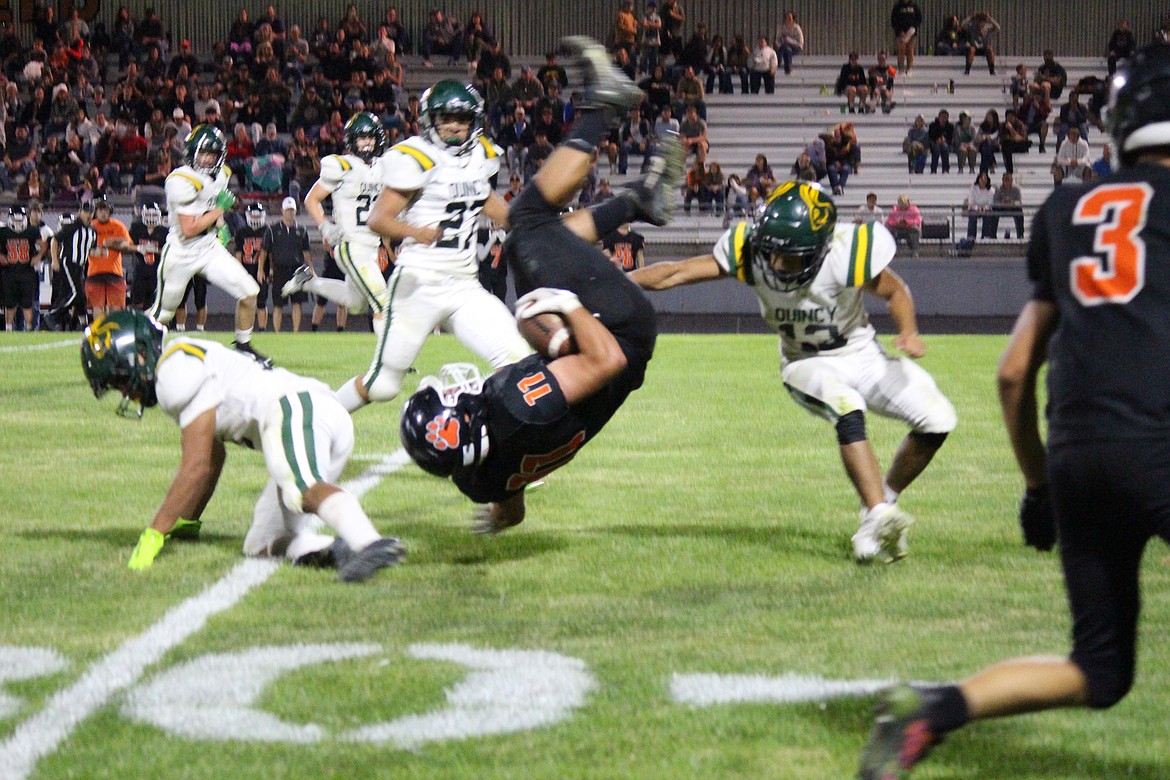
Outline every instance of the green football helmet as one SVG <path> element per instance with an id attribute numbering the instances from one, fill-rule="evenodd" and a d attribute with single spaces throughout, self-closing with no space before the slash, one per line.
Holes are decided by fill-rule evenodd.
<path id="1" fill-rule="evenodd" d="M 117 409 L 119 415 L 128 416 L 132 403 L 138 403 L 135 416 L 141 417 L 144 408 L 157 404 L 155 385 L 157 364 L 161 354 L 165 329 L 154 319 L 142 312 L 134 310 L 117 310 L 95 320 L 85 331 L 80 350 L 83 370 L 96 397 L 100 398 L 111 388 L 121 391 L 123 397 Z"/>
<path id="2" fill-rule="evenodd" d="M 187 165 L 199 172 L 212 178 L 217 176 L 224 163 L 227 152 L 227 140 L 222 131 L 214 125 L 200 124 L 193 128 L 185 141 L 184 158 Z M 211 166 L 199 164 L 198 157 L 204 153 L 212 153 L 216 155 L 216 162 Z"/>
<path id="3" fill-rule="evenodd" d="M 421 97 L 419 123 L 421 134 L 430 142 L 459 156 L 470 151 L 484 131 L 484 101 L 474 86 L 451 79 L 443 79 L 425 91 Z M 453 116 L 465 119 L 471 124 L 466 140 L 455 138 L 441 138 L 438 126 L 441 116 Z"/>
<path id="4" fill-rule="evenodd" d="M 779 185 L 768 195 L 754 222 L 750 239 L 753 268 L 768 287 L 788 293 L 807 285 L 815 278 L 830 248 L 836 226 L 837 210 L 831 198 L 820 185 L 811 182 L 791 181 Z M 799 269 L 781 269 L 773 260 L 776 255 L 799 259 Z"/>
<path id="5" fill-rule="evenodd" d="M 347 152 L 360 158 L 368 164 L 383 154 L 386 149 L 386 134 L 382 123 L 379 118 L 368 112 L 359 112 L 350 118 L 345 125 L 345 148 Z M 372 145 L 363 145 L 359 143 L 363 139 L 372 139 Z"/>

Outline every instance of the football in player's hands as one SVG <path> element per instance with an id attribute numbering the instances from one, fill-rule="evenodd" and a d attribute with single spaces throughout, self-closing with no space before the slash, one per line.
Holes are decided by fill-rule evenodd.
<path id="1" fill-rule="evenodd" d="M 576 353 L 578 348 L 569 323 L 562 314 L 549 312 L 539 313 L 529 316 L 521 316 L 518 309 L 517 316 L 517 324 L 520 334 L 535 351 L 544 356 L 553 359 Z"/>

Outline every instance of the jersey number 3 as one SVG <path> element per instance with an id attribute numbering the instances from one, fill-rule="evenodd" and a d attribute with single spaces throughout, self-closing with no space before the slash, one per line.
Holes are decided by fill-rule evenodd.
<path id="1" fill-rule="evenodd" d="M 1073 294 L 1082 305 L 1089 306 L 1111 303 L 1125 303 L 1133 299 L 1143 287 L 1145 282 L 1146 246 L 1140 235 L 1147 222 L 1149 205 L 1153 194 L 1152 188 L 1143 182 L 1100 186 L 1079 199 L 1073 214 L 1073 225 L 1097 225 L 1093 248 L 1097 255 L 1075 258 L 1070 267 L 1070 283 Z"/>

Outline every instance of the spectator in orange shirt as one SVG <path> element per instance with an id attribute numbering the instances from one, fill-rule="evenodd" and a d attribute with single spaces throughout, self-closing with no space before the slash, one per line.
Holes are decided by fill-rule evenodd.
<path id="1" fill-rule="evenodd" d="M 108 201 L 98 200 L 94 205 L 94 219 L 92 227 L 96 233 L 96 238 L 89 255 L 88 273 L 85 285 L 86 296 L 94 317 L 103 316 L 110 311 L 125 308 L 127 287 L 122 262 L 122 252 L 137 252 L 137 247 L 131 242 L 128 230 L 122 221 L 112 218 L 112 210 Z"/>

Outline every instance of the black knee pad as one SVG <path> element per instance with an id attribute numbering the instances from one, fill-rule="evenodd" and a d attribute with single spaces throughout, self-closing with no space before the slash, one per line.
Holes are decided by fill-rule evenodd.
<path id="1" fill-rule="evenodd" d="M 865 417 L 862 411 L 854 411 L 841 416 L 836 424 L 838 443 L 843 446 L 867 440 Z"/>
<path id="2" fill-rule="evenodd" d="M 949 435 L 947 432 L 937 433 L 931 433 L 911 431 L 909 435 L 921 443 L 934 449 L 939 449 Z"/>
<path id="3" fill-rule="evenodd" d="M 1094 709 L 1104 709 L 1109 708 L 1120 702 L 1131 691 L 1134 680 L 1132 668 L 1121 668 L 1114 664 L 1095 664 L 1091 665 L 1079 664 L 1086 678 L 1088 691 L 1088 706 Z"/>

